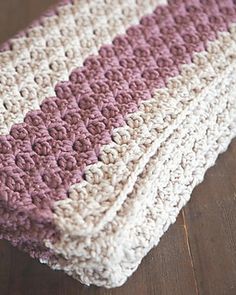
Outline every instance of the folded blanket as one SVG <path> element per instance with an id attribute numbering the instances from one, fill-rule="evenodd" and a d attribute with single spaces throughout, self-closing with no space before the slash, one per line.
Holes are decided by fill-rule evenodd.
<path id="1" fill-rule="evenodd" d="M 62 1 L 43 16 L 1 47 L 0 64 L 0 236 L 54 269 L 60 269 L 84 283 L 108 287 L 120 286 L 135 271 L 142 259 L 153 246 L 157 245 L 161 236 L 176 219 L 179 212 L 189 199 L 193 188 L 202 180 L 207 169 L 213 165 L 218 155 L 225 150 L 236 132 L 236 1 L 232 0 L 162 0 L 80 0 Z"/>

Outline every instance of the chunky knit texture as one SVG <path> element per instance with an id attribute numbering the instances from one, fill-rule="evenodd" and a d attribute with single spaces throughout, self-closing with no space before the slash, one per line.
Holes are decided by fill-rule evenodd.
<path id="1" fill-rule="evenodd" d="M 236 132 L 236 2 L 232 0 L 175 0 L 167 2 L 162 0 L 136 1 L 105 0 L 104 1 L 64 1 L 49 11 L 36 22 L 1 47 L 0 58 L 0 123 L 0 236 L 56 269 L 61 269 L 86 284 L 110 287 L 120 286 L 135 271 L 144 255 L 155 245 L 189 199 L 193 188 L 203 179 L 206 169 L 213 165 L 219 153 L 224 152 Z"/>

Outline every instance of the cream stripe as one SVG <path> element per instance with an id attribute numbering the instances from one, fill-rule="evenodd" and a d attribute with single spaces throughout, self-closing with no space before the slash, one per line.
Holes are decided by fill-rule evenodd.
<path id="1" fill-rule="evenodd" d="M 221 74 L 235 56 L 236 48 L 233 39 L 235 35 L 232 28 L 232 33 L 221 33 L 217 40 L 208 44 L 208 52 L 201 53 L 197 53 L 194 58 L 194 64 L 183 67 L 182 76 L 173 79 L 169 82 L 168 89 L 162 90 L 158 90 L 155 98 L 141 104 L 139 112 L 130 115 L 126 126 L 115 130 L 113 144 L 103 147 L 101 158 L 100 162 L 87 167 L 85 174 L 87 179 L 71 187 L 70 192 L 70 198 L 56 202 L 55 211 L 56 209 L 55 220 L 60 230 L 78 236 L 92 234 L 99 231 L 108 222 L 113 218 L 122 205 L 126 197 L 132 190 L 139 174 L 142 172 L 150 157 L 154 155 L 160 146 L 183 121 L 187 115 L 191 113 L 196 104 L 200 100 L 204 100 L 209 90 L 213 87 L 218 84 Z"/>
<path id="2" fill-rule="evenodd" d="M 109 224 L 96 236 L 88 238 L 63 239 L 63 244 L 50 245 L 55 250 L 67 258 L 69 262 L 64 261 L 66 271 L 81 279 L 86 285 L 90 283 L 112 287 L 122 284 L 126 279 L 136 268 L 142 258 L 153 245 L 157 243 L 160 237 L 168 227 L 175 219 L 179 211 L 189 198 L 191 192 L 195 185 L 201 181 L 207 167 L 213 165 L 218 153 L 224 151 L 233 135 L 236 135 L 236 79 L 233 74 L 236 68 L 235 61 L 229 68 L 227 76 L 222 73 L 221 81 L 206 98 L 204 102 L 198 104 L 192 115 L 187 117 L 183 124 L 161 147 L 157 155 L 152 158 L 141 175 L 140 175 L 133 191 L 128 197 L 125 204 L 113 221 Z M 172 151 L 177 150 L 177 154 Z"/>
<path id="3" fill-rule="evenodd" d="M 97 52 L 101 45 L 111 43 L 113 39 L 116 35 L 124 33 L 126 28 L 139 22 L 140 16 L 151 12 L 157 5 L 166 3 L 166 0 L 152 0 L 144 1 L 136 0 L 121 1 L 117 0 L 113 1 L 108 0 L 94 1 L 78 1 L 74 4 L 68 4 L 58 8 L 58 14 L 44 18 L 42 26 L 38 26 L 27 30 L 28 37 L 17 38 L 12 40 L 12 51 L 0 52 L 0 93 L 1 97 L 0 106 L 0 134 L 7 134 L 14 123 L 19 123 L 23 121 L 25 115 L 29 110 L 38 109 L 40 104 L 45 97 L 55 96 L 54 87 L 56 83 L 64 80 L 68 80 L 69 74 L 76 67 L 81 66 L 84 59 L 89 55 Z"/>

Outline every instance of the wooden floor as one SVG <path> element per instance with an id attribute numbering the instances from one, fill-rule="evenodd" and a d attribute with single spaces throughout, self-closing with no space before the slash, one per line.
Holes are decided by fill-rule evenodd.
<path id="1" fill-rule="evenodd" d="M 181 213 L 175 225 L 171 227 L 161 241 L 158 247 L 152 250 L 142 263 L 138 270 L 123 287 L 112 290 L 84 286 L 60 272 L 53 271 L 10 246 L 7 242 L 0 241 L 0 295 L 7 295 L 119 295 L 198 295 L 236 295 L 236 139 L 230 146 L 228 151 L 219 157 L 215 166 L 207 172 L 204 182 L 194 190 L 191 201 Z M 2 42 L 24 26 L 50 4 L 53 0 L 0 0 L 0 41 Z"/>

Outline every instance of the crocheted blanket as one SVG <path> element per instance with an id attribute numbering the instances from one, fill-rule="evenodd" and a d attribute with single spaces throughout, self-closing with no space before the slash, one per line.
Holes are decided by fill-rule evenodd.
<path id="1" fill-rule="evenodd" d="M 108 287 L 120 286 L 136 269 L 146 253 L 155 245 L 189 199 L 193 188 L 202 181 L 207 168 L 213 165 L 219 153 L 225 151 L 236 131 L 236 0 L 175 0 L 171 1 L 159 0 L 67 0 L 62 2 L 1 47 L 0 60 L 0 236 L 55 269 L 60 269 L 84 283 Z"/>

